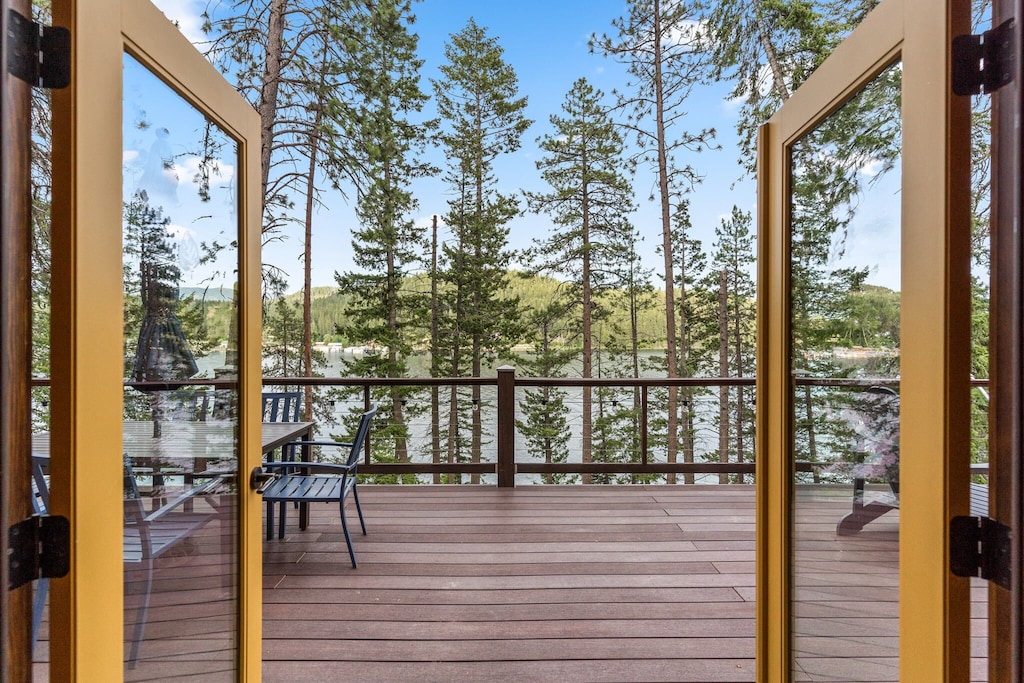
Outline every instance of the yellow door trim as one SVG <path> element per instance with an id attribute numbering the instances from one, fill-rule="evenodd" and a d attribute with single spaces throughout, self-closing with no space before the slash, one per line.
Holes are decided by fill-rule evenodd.
<path id="1" fill-rule="evenodd" d="M 121 252 L 121 50 L 119 2 L 73 0 L 53 5 L 54 22 L 72 31 L 72 79 L 69 89 L 54 91 L 52 265 L 51 503 L 55 513 L 69 517 L 72 535 L 71 572 L 67 578 L 51 581 L 50 635 L 51 681 L 83 682 L 122 680 L 123 611 L 122 511 L 114 508 L 122 497 L 121 464 L 115 456 L 121 449 L 123 359 L 121 353 L 123 330 Z"/>
<path id="2" fill-rule="evenodd" d="M 970 3 L 912 1 L 906 7 L 903 93 L 904 125 L 903 240 L 901 430 L 901 464 L 900 603 L 901 681 L 970 681 L 969 580 L 953 576 L 949 570 L 948 528 L 951 517 L 968 511 L 970 384 L 970 100 L 951 95 L 950 45 L 953 37 L 970 31 Z"/>
<path id="3" fill-rule="evenodd" d="M 52 391 L 52 505 L 55 513 L 66 515 L 72 523 L 72 569 L 68 578 L 51 582 L 51 681 L 118 681 L 123 675 L 123 591 L 121 477 L 120 445 L 122 428 L 123 326 L 121 267 L 122 179 L 122 59 L 126 50 L 219 125 L 239 143 L 239 209 L 247 231 L 240 240 L 241 346 L 241 433 L 240 472 L 244 474 L 260 461 L 260 237 L 259 156 L 259 116 L 154 6 L 143 0 L 73 0 L 54 4 L 54 23 L 72 30 L 72 83 L 68 89 L 54 92 L 54 145 Z M 259 681 L 261 670 L 261 506 L 240 475 L 241 553 L 239 651 L 240 681 Z"/>
<path id="4" fill-rule="evenodd" d="M 901 681 L 960 681 L 969 662 L 966 582 L 948 573 L 947 521 L 955 511 L 967 509 L 966 490 L 953 490 L 950 481 L 966 482 L 969 380 L 969 127 L 969 102 L 949 95 L 949 47 L 952 36 L 968 31 L 969 9 L 966 3 L 936 3 L 925 0 L 888 0 L 877 7 L 759 131 L 758 401 L 757 665 L 759 682 L 790 680 L 790 538 L 793 471 L 790 459 L 791 394 L 788 298 L 789 147 L 896 59 L 903 61 L 903 259 L 901 342 L 901 526 L 900 543 Z"/>

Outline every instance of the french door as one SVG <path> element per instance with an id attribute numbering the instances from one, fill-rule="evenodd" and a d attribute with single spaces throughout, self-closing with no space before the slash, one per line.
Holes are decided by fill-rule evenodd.
<path id="1" fill-rule="evenodd" d="M 884 0 L 763 126 L 759 142 L 758 633 L 759 680 L 968 681 L 970 657 L 969 582 L 950 573 L 949 521 L 968 512 L 970 384 L 969 100 L 951 94 L 950 47 L 953 36 L 969 33 L 969 3 Z M 858 311 L 889 311 L 868 340 L 855 319 Z"/>
<path id="2" fill-rule="evenodd" d="M 259 680 L 261 665 L 261 506 L 245 475 L 260 459 L 259 130 L 257 115 L 166 18 L 146 0 L 73 0 L 53 4 L 53 24 L 70 29 L 71 85 L 52 94 L 52 186 L 50 222 L 49 385 L 47 429 L 30 438 L 27 391 L 17 414 L 4 413 L 4 457 L 28 465 L 30 453 L 48 449 L 49 513 L 70 520 L 70 574 L 49 582 L 48 616 L 35 657 L 35 676 L 55 681 L 159 680 L 187 674 L 206 680 Z M 204 336 L 203 344 L 222 349 L 213 368 L 197 368 L 194 331 L 178 319 L 215 303 L 225 313 L 224 333 Z M 33 669 L 24 665 L 32 646 L 24 615 L 32 593 L 14 599 L 22 608 L 5 610 L 5 647 L 16 643 L 23 655 L 4 674 L 12 680 L 33 680 Z M 213 405 L 201 441 L 167 437 L 190 432 L 169 409 L 169 396 L 182 393 Z M 151 425 L 145 436 L 157 445 L 140 455 L 129 451 L 123 439 L 130 423 Z M 4 325 L 3 345 L 29 349 L 26 328 Z M 25 509 L 31 489 L 27 479 L 5 490 L 5 508 L 14 489 Z M 165 506 L 181 527 L 157 526 Z M 14 142 L 27 159 L 28 128 Z M 28 235 L 29 225 L 10 226 L 5 213 L 5 228 Z M 5 131 L 4 158 L 13 149 Z M 9 440 L 8 430 L 25 436 Z"/>

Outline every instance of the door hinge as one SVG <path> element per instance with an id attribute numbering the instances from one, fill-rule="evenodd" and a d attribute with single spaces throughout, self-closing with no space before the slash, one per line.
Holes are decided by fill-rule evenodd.
<path id="1" fill-rule="evenodd" d="M 990 93 L 1013 81 L 1016 56 L 1014 33 L 1014 19 L 1009 19 L 1001 24 L 979 35 L 961 35 L 953 39 L 952 48 L 952 84 L 953 92 L 958 95 L 973 95 L 981 93 Z"/>
<path id="2" fill-rule="evenodd" d="M 985 517 L 957 516 L 952 519 L 950 526 L 950 568 L 954 575 L 965 577 L 981 577 L 1009 590 L 1011 581 L 1011 549 L 1010 528 L 995 520 Z"/>
<path id="3" fill-rule="evenodd" d="M 8 70 L 10 74 L 36 87 L 55 89 L 67 87 L 70 82 L 71 41 L 70 32 L 67 28 L 52 26 L 43 26 L 12 9 L 8 14 Z"/>
<path id="4" fill-rule="evenodd" d="M 65 576 L 70 570 L 70 525 L 68 519 L 62 516 L 34 515 L 8 528 L 9 548 L 8 552 L 9 574 L 9 590 L 13 590 L 38 578 L 55 578 Z"/>

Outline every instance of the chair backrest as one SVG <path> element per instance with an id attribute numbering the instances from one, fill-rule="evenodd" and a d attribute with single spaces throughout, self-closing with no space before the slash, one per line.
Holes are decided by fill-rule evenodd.
<path id="1" fill-rule="evenodd" d="M 186 389 L 180 389 L 167 392 L 165 397 L 161 399 L 163 419 L 177 421 L 206 421 L 209 410 L 209 392 L 204 390 L 199 391 Z"/>
<path id="2" fill-rule="evenodd" d="M 849 406 L 844 412 L 848 427 L 852 432 L 851 450 L 857 462 L 865 465 L 857 469 L 861 474 L 894 482 L 898 481 L 899 445 L 899 414 L 900 398 L 898 392 L 888 386 L 871 386 L 861 391 L 856 392 L 849 397 Z"/>
<path id="3" fill-rule="evenodd" d="M 137 484 L 131 459 L 126 452 L 123 456 L 123 487 L 124 509 L 124 522 L 128 524 L 140 524 L 145 517 L 146 513 L 143 500 Z"/>
<path id="4" fill-rule="evenodd" d="M 32 499 L 33 509 L 36 514 L 47 514 L 49 507 L 49 498 L 48 483 L 43 468 L 49 461 L 48 457 L 32 455 L 32 483 L 33 495 Z"/>
<path id="5" fill-rule="evenodd" d="M 346 464 L 351 466 L 357 463 L 369 430 L 370 424 L 377 411 L 376 405 L 369 410 L 362 414 L 352 445 Z"/>
<path id="6" fill-rule="evenodd" d="M 301 392 L 268 392 L 262 394 L 262 414 L 264 422 L 298 422 L 302 396 Z"/>

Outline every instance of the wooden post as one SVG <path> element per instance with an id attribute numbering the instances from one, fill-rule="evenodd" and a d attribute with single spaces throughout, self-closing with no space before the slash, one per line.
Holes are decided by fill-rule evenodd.
<path id="1" fill-rule="evenodd" d="M 515 487 L 515 369 L 511 366 L 498 367 L 497 394 L 497 484 L 500 487 Z"/>

